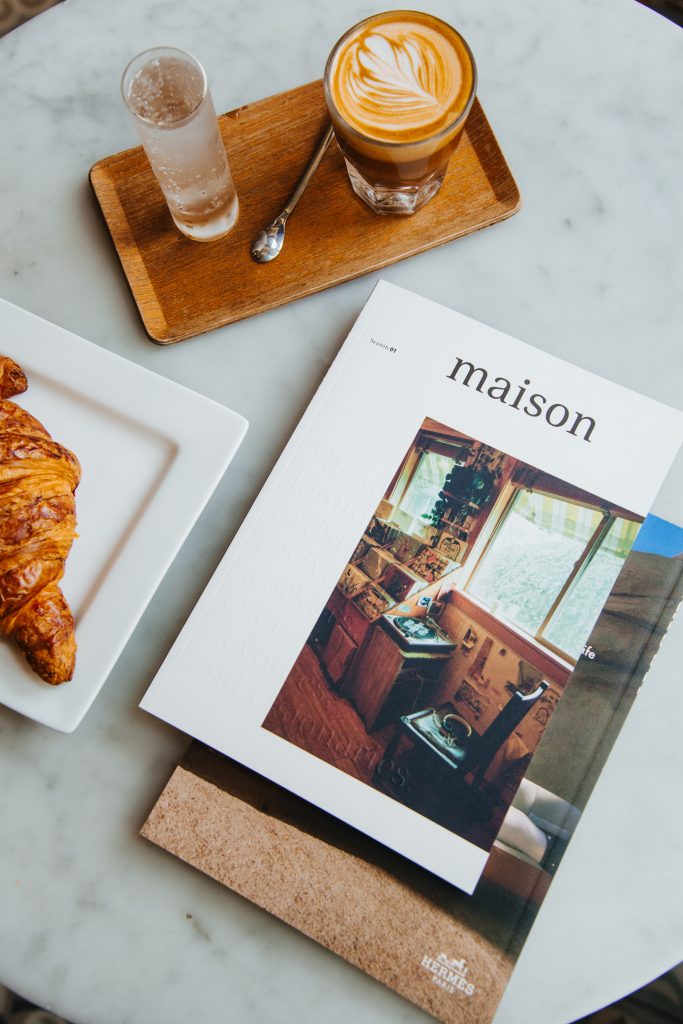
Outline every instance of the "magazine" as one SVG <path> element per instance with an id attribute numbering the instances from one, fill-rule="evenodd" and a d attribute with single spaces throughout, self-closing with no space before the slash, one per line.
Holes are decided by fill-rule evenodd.
<path id="1" fill-rule="evenodd" d="M 562 755 L 544 756 L 544 739 L 574 675 L 605 662 L 590 633 L 639 536 L 641 525 L 681 442 L 681 414 L 383 281 L 376 288 L 250 513 L 142 702 L 143 707 L 317 806 L 466 893 L 472 893 L 517 810 L 529 820 L 527 800 L 542 822 L 546 798 L 529 787 L 557 777 L 566 791 Z M 520 820 L 534 857 L 543 838 Z M 579 782 L 561 804 L 571 820 Z"/>
<path id="2" fill-rule="evenodd" d="M 580 813 L 639 690 L 649 666 L 683 596 L 683 528 L 648 515 L 612 589 L 558 707 L 508 811 L 473 895 L 465 894 L 253 772 L 195 742 L 173 774 L 142 830 L 143 835 L 318 941 L 448 1024 L 484 1024 L 492 1019 L 520 951 L 579 820 Z"/>

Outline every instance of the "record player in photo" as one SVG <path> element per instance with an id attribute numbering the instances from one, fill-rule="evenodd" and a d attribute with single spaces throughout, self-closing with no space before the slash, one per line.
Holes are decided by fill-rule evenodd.
<path id="1" fill-rule="evenodd" d="M 383 621 L 391 633 L 396 636 L 401 647 L 409 650 L 448 651 L 455 650 L 456 644 L 430 617 L 422 618 L 389 614 L 383 614 Z"/>

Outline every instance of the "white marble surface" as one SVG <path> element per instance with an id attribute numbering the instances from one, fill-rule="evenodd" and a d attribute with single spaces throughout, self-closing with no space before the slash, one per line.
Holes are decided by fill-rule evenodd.
<path id="1" fill-rule="evenodd" d="M 131 55 L 150 44 L 171 43 L 193 50 L 205 62 L 219 110 L 316 78 L 339 32 L 373 10 L 353 0 L 238 1 L 234 0 L 69 0 L 0 41 L 0 238 L 0 295 L 243 412 L 253 424 L 245 444 L 162 585 L 93 708 L 74 735 L 60 736 L 0 708 L 0 980 L 82 1024 L 239 1020 L 397 1022 L 427 1019 L 422 1013 L 282 924 L 136 837 L 139 828 L 185 746 L 186 739 L 137 709 L 138 701 L 372 287 L 372 276 L 172 348 L 158 349 L 146 339 L 86 181 L 93 161 L 135 142 L 118 94 L 119 73 Z M 681 404 L 681 290 L 683 32 L 631 0 L 518 0 L 432 0 L 431 10 L 462 27 L 478 58 L 482 100 L 522 189 L 525 209 L 511 221 L 388 269 L 385 277 L 671 404 Z M 683 958 L 683 910 L 678 897 L 683 828 L 677 796 L 683 761 L 680 739 L 683 624 L 679 617 L 538 919 L 497 1017 L 497 1024 L 564 1024 L 638 986 Z M 655 507 L 682 523 L 681 464 Z"/>

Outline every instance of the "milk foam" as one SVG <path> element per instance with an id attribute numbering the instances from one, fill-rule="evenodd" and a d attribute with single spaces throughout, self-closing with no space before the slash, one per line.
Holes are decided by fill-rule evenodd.
<path id="1" fill-rule="evenodd" d="M 442 32 L 416 17 L 416 20 L 384 21 L 374 19 L 342 43 L 331 70 L 330 83 L 335 104 L 346 121 L 358 131 L 373 138 L 397 141 L 415 141 L 436 133 L 453 122 L 466 104 L 472 84 L 472 71 L 468 55 L 458 36 L 444 25 Z"/>

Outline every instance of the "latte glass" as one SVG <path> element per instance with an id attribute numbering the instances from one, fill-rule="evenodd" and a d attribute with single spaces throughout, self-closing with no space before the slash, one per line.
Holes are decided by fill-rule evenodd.
<path id="1" fill-rule="evenodd" d="M 324 79 L 325 97 L 338 144 L 342 150 L 353 190 L 374 211 L 381 214 L 413 214 L 438 192 L 475 97 L 477 80 L 475 60 L 467 43 L 456 30 L 436 17 L 415 11 L 391 11 L 368 18 L 351 28 L 336 44 L 326 64 Z"/>
<path id="2" fill-rule="evenodd" d="M 204 69 L 190 53 L 171 47 L 161 47 L 145 51 L 133 59 L 125 69 L 122 80 L 123 97 L 174 221 L 181 232 L 193 240 L 212 241 L 225 235 L 235 223 L 238 215 L 238 202 Z"/>

